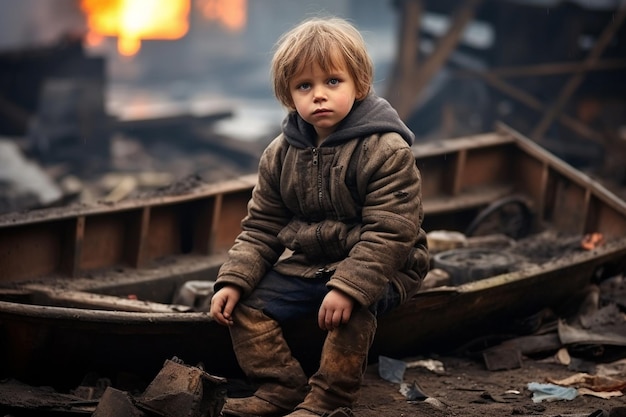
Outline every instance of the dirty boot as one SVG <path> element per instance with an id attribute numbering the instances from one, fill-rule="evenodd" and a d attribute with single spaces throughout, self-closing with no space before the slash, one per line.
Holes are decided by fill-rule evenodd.
<path id="1" fill-rule="evenodd" d="M 327 415 L 338 409 L 346 413 L 350 410 L 358 398 L 360 388 L 367 363 L 367 356 L 375 334 L 377 324 L 375 316 L 366 308 L 360 308 L 353 311 L 351 318 L 347 323 L 332 331 L 328 332 L 322 351 L 319 370 L 309 379 L 310 391 L 303 402 L 296 407 L 296 411 L 288 416 L 295 417 L 307 417 L 306 411 L 319 415 Z"/>
<path id="2" fill-rule="evenodd" d="M 239 365 L 251 382 L 261 384 L 253 396 L 241 399 L 228 399 L 222 413 L 244 417 L 249 415 L 262 416 L 268 416 L 287 413 L 303 400 L 307 392 L 307 378 L 300 364 L 292 355 L 278 323 L 261 311 L 239 303 L 233 313 L 234 325 L 229 328 L 234 349 Z"/>
<path id="3" fill-rule="evenodd" d="M 337 409 L 330 412 L 325 413 L 321 416 L 318 414 L 305 409 L 300 408 L 284 417 L 355 417 L 351 409 L 346 407 L 342 407 Z"/>
<path id="4" fill-rule="evenodd" d="M 325 416 L 326 417 L 354 417 L 354 415 L 351 409 L 346 407 L 342 407 L 335 410 L 334 410 Z"/>
<path id="5" fill-rule="evenodd" d="M 291 411 L 276 405 L 255 396 L 240 398 L 228 398 L 222 410 L 222 415 L 227 416 L 245 417 L 270 416 L 276 416 L 283 415 Z"/>

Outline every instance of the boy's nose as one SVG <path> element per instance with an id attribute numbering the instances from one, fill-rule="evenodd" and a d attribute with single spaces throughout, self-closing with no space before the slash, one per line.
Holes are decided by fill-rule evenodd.
<path id="1" fill-rule="evenodd" d="M 314 100 L 315 102 L 319 102 L 324 100 L 326 99 L 326 95 L 324 90 L 322 87 L 318 87 L 314 89 L 313 94 Z"/>

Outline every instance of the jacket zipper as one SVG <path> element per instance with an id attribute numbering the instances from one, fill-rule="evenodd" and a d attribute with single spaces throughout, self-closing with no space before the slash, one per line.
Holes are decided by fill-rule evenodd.
<path id="1" fill-rule="evenodd" d="M 320 210 L 323 208 L 322 201 L 323 197 L 322 182 L 322 173 L 320 168 L 319 159 L 319 148 L 312 148 L 313 159 L 312 162 L 316 168 L 317 172 L 316 171 L 317 181 L 317 188 L 318 202 Z"/>
<path id="2" fill-rule="evenodd" d="M 312 148 L 313 159 L 312 162 L 316 168 L 318 204 L 321 211 L 323 209 L 322 198 L 323 200 L 322 179 L 322 171 L 320 168 L 319 157 L 320 157 L 318 148 Z M 321 223 L 318 223 L 316 230 L 316 238 L 320 244 L 323 249 L 321 235 Z"/>

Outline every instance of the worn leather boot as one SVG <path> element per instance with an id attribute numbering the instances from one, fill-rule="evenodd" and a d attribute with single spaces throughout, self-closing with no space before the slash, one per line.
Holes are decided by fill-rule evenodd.
<path id="1" fill-rule="evenodd" d="M 276 416 L 283 415 L 289 412 L 291 410 L 285 409 L 255 396 L 240 398 L 227 398 L 222 411 L 222 415 L 229 416 L 245 417 L 270 416 Z"/>
<path id="2" fill-rule="evenodd" d="M 321 416 L 319 414 L 303 409 L 297 409 L 293 412 L 284 417 L 355 417 L 354 414 L 350 408 L 342 407 L 337 409 L 330 412 L 325 413 Z"/>
<path id="3" fill-rule="evenodd" d="M 338 409 L 343 411 L 350 410 L 358 398 L 360 388 L 367 365 L 367 357 L 376 331 L 377 323 L 375 316 L 366 308 L 359 308 L 354 310 L 350 319 L 347 323 L 332 331 L 328 332 L 322 351 L 319 370 L 309 379 L 310 391 L 303 402 L 296 407 L 296 411 L 288 416 L 295 417 L 305 417 L 307 411 L 319 415 L 327 415 Z"/>
<path id="4" fill-rule="evenodd" d="M 283 415 L 293 410 L 295 406 L 303 400 L 307 392 L 307 378 L 299 362 L 294 358 L 278 323 L 261 311 L 239 303 L 233 313 L 234 326 L 229 327 L 234 350 L 240 367 L 251 382 L 260 384 L 254 396 L 241 399 L 228 399 L 222 413 L 243 417 L 252 416 L 270 416 L 279 414 Z"/>
<path id="5" fill-rule="evenodd" d="M 308 410 L 299 408 L 284 417 L 321 417 L 321 415 Z M 324 417 L 326 417 L 325 414 Z"/>

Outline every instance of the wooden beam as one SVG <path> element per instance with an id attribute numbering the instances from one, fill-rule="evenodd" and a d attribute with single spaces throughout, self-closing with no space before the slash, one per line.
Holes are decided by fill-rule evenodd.
<path id="1" fill-rule="evenodd" d="M 36 302 L 45 305 L 49 305 L 76 308 L 87 308 L 99 310 L 104 310 L 137 312 L 158 313 L 170 313 L 191 311 L 191 308 L 187 306 L 157 303 L 145 300 L 140 300 L 87 292 L 54 288 L 45 285 L 37 284 L 26 284 L 23 288 L 31 292 Z"/>
<path id="2" fill-rule="evenodd" d="M 420 27 L 423 5 L 421 0 L 405 0 L 399 4 L 401 20 L 399 27 L 399 35 L 395 64 L 392 73 L 392 78 L 385 95 L 394 108 L 407 108 L 413 100 L 409 90 L 406 86 L 411 84 L 417 77 L 417 72 L 419 56 L 419 43 Z"/>
<path id="3" fill-rule="evenodd" d="M 135 268 L 140 268 L 144 267 L 147 261 L 147 239 L 149 235 L 149 231 L 151 210 L 151 206 L 146 206 L 132 213 L 133 219 L 129 226 L 129 230 L 126 239 L 126 258 L 130 265 Z"/>
<path id="4" fill-rule="evenodd" d="M 411 71 L 403 70 L 411 74 L 411 80 L 404 80 L 400 77 L 397 85 L 392 85 L 393 91 L 389 92 L 388 97 L 392 97 L 397 91 L 402 90 L 403 100 L 399 101 L 391 101 L 401 118 L 405 120 L 409 116 L 417 97 L 425 86 L 431 81 L 435 74 L 439 71 L 450 55 L 455 49 L 467 25 L 474 18 L 476 9 L 483 0 L 466 0 L 462 6 L 457 10 L 447 33 L 439 39 L 435 48 L 423 65 L 418 67 L 416 62 L 411 63 L 417 70 Z M 410 31 L 411 26 L 407 22 L 407 31 L 401 33 L 401 43 L 405 42 L 401 47 L 401 52 L 410 46 L 411 41 L 403 38 L 411 35 Z M 403 4 L 407 7 L 406 11 L 414 13 L 412 19 L 420 18 L 414 14 L 422 9 L 410 9 L 412 1 L 408 1 Z M 411 64 L 407 61 L 402 64 L 397 64 L 398 68 Z M 396 60 L 402 60 L 403 56 L 398 56 Z M 407 19 L 411 16 L 407 13 Z"/>
<path id="5" fill-rule="evenodd" d="M 414 76 L 416 72 L 416 68 L 419 63 L 419 56 L 420 26 L 423 9 L 423 5 L 421 0 L 405 1 L 405 11 L 401 28 L 402 32 L 402 39 L 406 41 L 399 44 L 400 48 L 399 52 L 401 59 L 400 71 L 403 77 L 407 77 Z"/>
<path id="6" fill-rule="evenodd" d="M 541 113 L 546 111 L 544 104 L 539 100 L 525 91 L 501 79 L 489 72 L 478 74 L 488 84 L 512 98 Z M 578 120 L 566 114 L 561 113 L 557 116 L 557 120 L 566 127 L 570 129 L 586 139 L 602 144 L 604 143 L 604 137 Z"/>
<path id="7" fill-rule="evenodd" d="M 428 84 L 445 63 L 451 54 L 456 48 L 461 38 L 466 27 L 474 18 L 476 9 L 483 0 L 467 0 L 457 11 L 447 33 L 439 39 L 433 52 L 419 69 L 417 79 L 410 85 L 410 92 L 414 98 L 418 97 L 423 88 Z M 399 115 L 402 117 L 407 117 L 412 109 L 412 106 L 402 109 L 404 113 Z"/>
<path id="8" fill-rule="evenodd" d="M 455 168 L 453 179 L 452 190 L 452 195 L 455 196 L 462 192 L 463 186 L 463 180 L 467 174 L 466 172 L 467 156 L 467 150 L 463 150 L 459 151 L 456 163 Z"/>
<path id="9" fill-rule="evenodd" d="M 622 59 L 608 59 L 594 62 L 595 63 L 579 62 L 559 62 L 522 66 L 493 68 L 485 70 L 462 69 L 454 71 L 452 75 L 459 78 L 467 78 L 491 76 L 495 76 L 501 78 L 528 77 L 539 76 L 548 76 L 568 74 L 580 71 L 601 71 L 618 70 L 626 68 L 626 60 Z"/>
<path id="10" fill-rule="evenodd" d="M 68 229 L 65 243 L 62 250 L 62 254 L 61 267 L 63 271 L 73 278 L 77 277 L 80 272 L 80 267 L 81 263 L 85 229 L 85 216 L 78 216 L 74 221 L 70 222 L 70 226 Z"/>
<path id="11" fill-rule="evenodd" d="M 558 116 L 569 99 L 583 81 L 586 71 L 581 68 L 571 77 L 561 91 L 556 101 L 548 110 L 531 134 L 531 139 L 538 140 L 543 137 L 552 123 Z M 586 64 L 592 64 L 596 62 L 610 42 L 626 17 L 626 9 L 622 8 L 614 17 L 603 32 L 584 62 Z"/>

